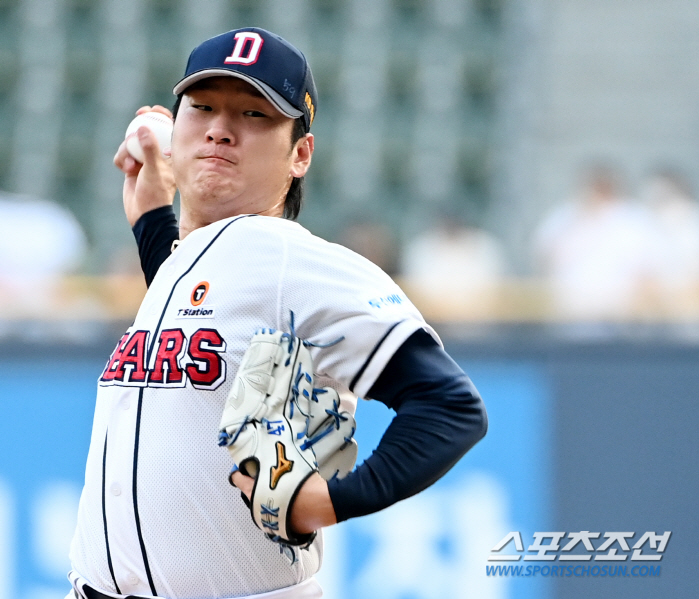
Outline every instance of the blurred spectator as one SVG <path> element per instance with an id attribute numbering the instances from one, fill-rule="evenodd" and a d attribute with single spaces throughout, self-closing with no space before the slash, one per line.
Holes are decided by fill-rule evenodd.
<path id="1" fill-rule="evenodd" d="M 670 313 L 680 312 L 697 305 L 697 288 L 699 284 L 699 205 L 695 200 L 689 184 L 680 174 L 669 169 L 657 171 L 644 184 L 641 196 L 651 211 L 661 239 L 660 260 L 658 277 L 662 293 L 663 307 Z"/>
<path id="2" fill-rule="evenodd" d="M 621 192 L 618 174 L 609 166 L 597 166 L 588 172 L 580 196 L 557 207 L 544 219 L 535 236 L 535 246 L 542 271 L 551 287 L 553 304 L 557 314 L 566 318 L 593 320 L 621 318 L 642 314 L 651 304 L 657 293 L 657 277 L 660 237 L 648 208 L 625 197 Z"/>
<path id="3" fill-rule="evenodd" d="M 60 277 L 76 268 L 84 257 L 86 246 L 85 236 L 77 221 L 68 210 L 52 202 L 23 196 L 0 193 L 0 307 L 11 313 L 24 314 L 35 312 L 54 305 Z"/>
<path id="4" fill-rule="evenodd" d="M 403 250 L 402 271 L 409 289 L 416 295 L 416 301 L 428 302 L 444 316 L 463 317 L 492 315 L 493 301 L 505 270 L 504 251 L 499 240 L 484 230 L 464 224 L 462 217 L 456 214 L 444 214 L 436 225 L 413 237 Z"/>
<path id="5" fill-rule="evenodd" d="M 357 220 L 344 229 L 339 235 L 338 243 L 352 250 L 366 258 L 378 266 L 389 275 L 393 277 L 397 271 L 397 253 L 396 246 L 392 232 L 385 226 L 376 222 Z"/>

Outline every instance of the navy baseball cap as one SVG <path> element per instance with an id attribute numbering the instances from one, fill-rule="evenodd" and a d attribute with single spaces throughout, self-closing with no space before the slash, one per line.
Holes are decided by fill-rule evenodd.
<path id="1" fill-rule="evenodd" d="M 314 119 L 317 103 L 317 93 L 309 65 L 304 55 L 292 45 L 281 37 L 264 29 L 251 27 L 233 30 L 207 40 L 194 49 L 190 55 L 184 76 L 173 89 L 174 94 L 179 95 L 197 81 L 216 76 L 232 76 L 248 82 L 263 94 L 281 113 L 290 118 L 303 118 L 305 130 L 309 130 Z"/>

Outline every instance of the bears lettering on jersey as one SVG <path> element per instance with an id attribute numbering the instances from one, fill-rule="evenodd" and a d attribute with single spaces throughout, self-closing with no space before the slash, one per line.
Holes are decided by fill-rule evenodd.
<path id="1" fill-rule="evenodd" d="M 170 329 L 161 331 L 158 349 L 154 366 L 150 373 L 149 382 L 149 386 L 184 386 L 186 382 L 184 376 L 184 371 L 180 366 L 180 361 L 184 357 L 186 346 L 186 340 L 184 332 L 180 329 Z"/>
<path id="2" fill-rule="evenodd" d="M 133 385 L 144 385 L 147 377 L 144 361 L 146 344 L 148 339 L 148 331 L 135 331 L 132 335 L 124 334 L 111 357 L 103 374 L 102 381 L 112 381 L 127 382 Z"/>
<path id="3" fill-rule="evenodd" d="M 190 365 L 186 366 L 186 372 L 194 388 L 201 389 L 215 389 L 225 378 L 225 362 L 220 355 L 225 349 L 225 342 L 215 329 L 200 329 L 195 332 L 190 341 L 188 353 L 192 361 Z"/>
<path id="4" fill-rule="evenodd" d="M 127 386 L 173 388 L 186 386 L 188 380 L 195 389 L 214 390 L 226 379 L 226 363 L 222 356 L 226 349 L 226 342 L 215 329 L 197 329 L 188 340 L 182 328 L 162 330 L 160 334 L 155 355 L 151 360 L 151 367 L 147 365 L 147 349 L 150 332 L 143 330 L 134 331 L 123 335 L 111 356 L 99 381 L 100 386 L 116 385 Z"/>
<path id="5" fill-rule="evenodd" d="M 116 370 L 119 366 L 126 343 L 130 336 L 128 332 L 122 336 L 117 345 L 109 360 L 100 380 L 105 382 L 112 381 L 116 375 Z"/>

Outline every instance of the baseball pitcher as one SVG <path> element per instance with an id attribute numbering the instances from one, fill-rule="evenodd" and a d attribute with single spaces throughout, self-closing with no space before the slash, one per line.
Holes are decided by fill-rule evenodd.
<path id="1" fill-rule="evenodd" d="M 484 435 L 488 424 L 481 399 L 468 378 L 442 348 L 439 338 L 399 287 L 376 266 L 346 248 L 322 240 L 294 222 L 301 205 L 303 182 L 315 148 L 310 130 L 319 105 L 313 78 L 305 56 L 281 37 L 259 28 L 244 28 L 206 40 L 191 53 L 183 79 L 175 85 L 174 126 L 169 154 L 164 157 L 155 135 L 143 126 L 137 131 L 143 162 L 133 159 L 123 142 L 114 159 L 124 175 L 124 207 L 135 234 L 149 288 L 132 326 L 119 339 L 99 379 L 93 428 L 76 531 L 71 549 L 73 597 L 87 599 L 153 597 L 173 599 L 274 598 L 317 598 L 323 594 L 314 577 L 322 560 L 322 527 L 380 510 L 425 489 L 444 474 Z M 397 413 L 371 457 L 355 468 L 354 414 L 357 397 L 383 402 Z M 176 189 L 182 202 L 179 225 L 171 207 Z"/>

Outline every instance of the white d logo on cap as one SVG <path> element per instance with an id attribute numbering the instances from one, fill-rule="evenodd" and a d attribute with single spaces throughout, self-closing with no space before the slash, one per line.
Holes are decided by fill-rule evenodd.
<path id="1" fill-rule="evenodd" d="M 254 63 L 258 60 L 261 48 L 264 41 L 262 37 L 256 32 L 238 32 L 235 36 L 236 42 L 232 54 L 224 60 L 224 64 L 238 64 L 249 65 Z M 242 55 L 247 48 L 247 56 Z"/>

